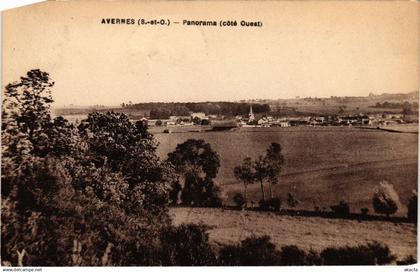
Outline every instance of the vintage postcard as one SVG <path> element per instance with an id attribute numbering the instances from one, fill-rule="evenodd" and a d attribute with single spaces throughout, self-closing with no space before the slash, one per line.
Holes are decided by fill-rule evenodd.
<path id="1" fill-rule="evenodd" d="M 46 2 L 3 11 L 2 26 L 1 236 L 1 264 L 4 271 L 10 266 L 38 267 L 113 266 L 326 266 L 336 265 L 394 266 L 400 271 L 417 271 L 418 143 L 420 9 L 416 1 L 75 1 Z"/>

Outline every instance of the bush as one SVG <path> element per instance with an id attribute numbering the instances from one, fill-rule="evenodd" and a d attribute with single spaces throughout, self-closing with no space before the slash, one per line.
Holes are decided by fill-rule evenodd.
<path id="1" fill-rule="evenodd" d="M 204 126 L 210 125 L 210 121 L 208 119 L 204 119 L 202 120 L 201 121 L 201 125 Z"/>
<path id="2" fill-rule="evenodd" d="M 245 239 L 238 245 L 228 245 L 221 248 L 219 252 L 218 264 L 226 266 L 247 266 L 270 265 L 298 266 L 307 265 L 382 265 L 389 264 L 395 260 L 395 256 L 393 256 L 387 246 L 375 241 L 364 245 L 339 247 L 330 247 L 323 250 L 320 254 L 312 249 L 308 253 L 294 245 L 283 246 L 280 251 L 276 250 L 275 245 L 271 243 L 269 235 L 260 237 L 253 237 Z M 413 263 L 416 261 L 411 255 L 404 260 L 398 262 L 402 264 L 409 263 Z"/>
<path id="3" fill-rule="evenodd" d="M 366 216 L 368 214 L 369 210 L 368 208 L 361 208 L 361 211 L 362 215 Z"/>
<path id="4" fill-rule="evenodd" d="M 162 250 L 161 255 L 163 265 L 168 266 L 201 266 L 214 265 L 216 260 L 215 256 L 209 243 L 209 238 L 207 232 L 207 226 L 191 224 L 187 225 L 183 224 L 177 227 L 170 227 L 163 231 L 161 235 Z"/>
<path id="5" fill-rule="evenodd" d="M 279 197 L 276 197 L 269 199 L 265 201 L 261 200 L 259 203 L 259 205 L 262 210 L 269 211 L 280 211 L 281 204 L 281 200 Z"/>
<path id="6" fill-rule="evenodd" d="M 320 255 L 319 253 L 312 249 L 308 252 L 308 253 L 306 257 L 306 265 L 321 265 L 323 264 L 323 260 Z"/>
<path id="7" fill-rule="evenodd" d="M 344 217 L 348 215 L 350 211 L 348 203 L 344 201 L 339 201 L 341 202 L 337 205 L 330 206 L 331 209 L 336 215 Z"/>
<path id="8" fill-rule="evenodd" d="M 412 222 L 417 222 L 418 211 L 417 209 L 418 203 L 418 199 L 417 192 L 415 191 L 413 191 L 413 195 L 410 197 L 409 202 L 407 206 L 407 211 L 408 209 L 407 215 L 408 219 Z"/>
<path id="9" fill-rule="evenodd" d="M 370 243 L 368 243 L 366 247 L 369 251 L 371 251 L 373 255 L 376 259 L 377 264 L 380 265 L 388 264 L 395 260 L 395 256 L 392 255 L 390 250 L 389 247 L 376 241 Z"/>
<path id="10" fill-rule="evenodd" d="M 289 207 L 293 208 L 297 206 L 298 202 L 298 201 L 294 196 L 292 193 L 288 193 L 287 199 L 287 203 Z"/>
<path id="11" fill-rule="evenodd" d="M 223 247 L 222 247 L 219 252 L 218 264 L 222 266 L 240 266 L 242 265 L 241 260 L 242 262 L 241 251 L 241 247 L 237 245 L 227 245 Z"/>
<path id="12" fill-rule="evenodd" d="M 388 218 L 390 214 L 394 214 L 398 209 L 401 204 L 400 204 L 398 195 L 393 186 L 393 185 L 385 181 L 383 183 L 382 181 L 374 194 L 372 201 L 375 212 L 382 214 L 385 214 Z"/>
<path id="13" fill-rule="evenodd" d="M 410 256 L 407 256 L 402 260 L 396 262 L 398 266 L 399 265 L 409 265 L 416 264 L 417 262 L 417 261 L 412 255 L 408 255 Z"/>
<path id="14" fill-rule="evenodd" d="M 263 236 L 261 237 L 253 237 L 247 238 L 240 243 L 242 244 L 233 246 L 232 245 L 221 248 L 219 255 L 219 264 L 224 265 L 258 266 L 267 266 L 280 265 L 280 252 L 276 249 L 274 244 L 270 242 L 270 236 Z"/>
<path id="15" fill-rule="evenodd" d="M 234 195 L 233 199 L 236 205 L 236 206 L 240 208 L 244 206 L 245 202 L 243 195 L 240 193 L 238 193 Z"/>
<path id="16" fill-rule="evenodd" d="M 306 263 L 305 258 L 306 260 L 306 255 L 305 251 L 301 250 L 297 246 L 293 245 L 288 245 L 290 246 L 285 246 L 281 248 L 280 258 L 281 260 L 281 265 L 291 266 L 295 265 L 305 265 Z"/>
<path id="17" fill-rule="evenodd" d="M 325 249 L 321 252 L 321 256 L 324 261 L 324 265 L 374 265 L 378 264 L 382 265 L 391 263 L 395 258 L 390 252 L 388 246 L 381 244 L 377 242 L 373 242 L 366 245 L 362 245 L 353 247 L 348 246 L 335 248 L 336 247 L 330 247 Z"/>

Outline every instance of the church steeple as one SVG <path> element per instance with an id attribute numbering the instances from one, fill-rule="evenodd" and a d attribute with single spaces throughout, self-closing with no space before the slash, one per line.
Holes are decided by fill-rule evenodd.
<path id="1" fill-rule="evenodd" d="M 255 120 L 255 117 L 253 113 L 252 106 L 253 105 L 250 106 L 249 119 L 248 118 L 249 122 L 251 122 Z"/>

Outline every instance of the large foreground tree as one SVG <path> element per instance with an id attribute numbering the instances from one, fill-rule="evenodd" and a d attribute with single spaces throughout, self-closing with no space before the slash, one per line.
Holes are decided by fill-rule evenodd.
<path id="1" fill-rule="evenodd" d="M 160 232 L 169 225 L 170 221 L 166 210 L 169 188 L 167 179 L 173 177 L 173 169 L 160 161 L 155 154 L 156 142 L 141 123 L 131 123 L 125 115 L 112 113 L 105 114 L 93 113 L 77 128 L 62 117 L 52 119 L 50 112 L 52 82 L 48 74 L 39 70 L 31 70 L 20 81 L 7 85 L 4 94 L 2 117 L 2 185 L 1 252 L 3 264 L 36 266 L 89 265 L 162 265 L 158 252 Z"/>

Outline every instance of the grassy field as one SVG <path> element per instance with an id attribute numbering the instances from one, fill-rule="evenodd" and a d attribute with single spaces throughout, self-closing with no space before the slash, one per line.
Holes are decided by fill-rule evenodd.
<path id="1" fill-rule="evenodd" d="M 227 132 L 190 132 L 166 134 L 154 134 L 160 143 L 158 153 L 161 158 L 166 158 L 167 153 L 173 151 L 177 144 L 181 143 L 190 138 L 200 138 L 211 144 L 212 148 L 218 152 L 221 158 L 221 166 L 216 181 L 221 186 L 225 203 L 231 203 L 232 196 L 237 192 L 242 192 L 243 186 L 234 178 L 233 169 L 238 164 L 247 156 L 255 157 L 264 154 L 265 150 L 271 142 L 278 142 L 282 145 L 285 162 L 279 184 L 273 188 L 273 192 L 284 199 L 288 192 L 293 193 L 300 202 L 297 208 L 313 210 L 315 206 L 328 208 L 341 200 L 349 201 L 352 212 L 358 212 L 360 208 L 367 207 L 372 212 L 371 198 L 376 185 L 381 181 L 386 180 L 392 183 L 399 194 L 403 207 L 396 213 L 403 216 L 406 212 L 405 207 L 408 197 L 413 189 L 417 188 L 417 157 L 418 135 L 407 133 L 395 133 L 373 130 L 365 130 L 347 127 L 292 127 L 290 128 L 250 128 Z M 261 196 L 258 184 L 254 184 L 249 190 L 249 199 L 257 203 Z"/>
<path id="2" fill-rule="evenodd" d="M 273 213 L 265 212 L 240 211 L 205 208 L 171 208 L 170 213 L 176 226 L 182 223 L 203 223 L 209 226 L 210 241 L 216 246 L 236 243 L 252 235 L 269 235 L 278 248 L 285 245 L 296 245 L 305 250 L 312 248 L 319 251 L 329 246 L 339 246 L 363 244 L 375 240 L 387 244 L 399 260 L 409 255 L 416 256 L 417 241 L 416 234 L 416 228 L 415 224 L 374 221 L 363 221 L 339 219 L 329 219 L 312 217 L 286 216 L 280 216 Z"/>

